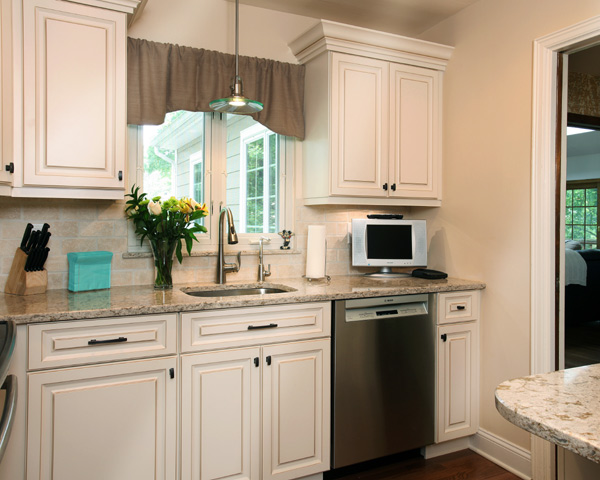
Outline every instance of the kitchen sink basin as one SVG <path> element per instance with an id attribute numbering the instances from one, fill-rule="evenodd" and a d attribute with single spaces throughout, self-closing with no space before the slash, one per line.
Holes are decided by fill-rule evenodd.
<path id="1" fill-rule="evenodd" d="M 297 290 L 290 287 L 280 285 L 276 286 L 271 286 L 261 285 L 259 286 L 237 286 L 213 288 L 203 288 L 199 289 L 189 288 L 182 289 L 182 291 L 188 295 L 199 297 L 212 297 L 235 296 L 258 295 L 292 292 Z"/>

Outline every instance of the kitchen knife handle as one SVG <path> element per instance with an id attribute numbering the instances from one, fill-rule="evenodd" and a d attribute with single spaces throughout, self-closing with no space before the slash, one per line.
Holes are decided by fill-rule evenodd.
<path id="1" fill-rule="evenodd" d="M 117 337 L 119 338 L 104 340 L 99 340 L 93 339 L 89 341 L 88 340 L 88 345 L 95 345 L 104 344 L 115 343 L 126 342 L 128 338 L 124 337 Z"/>
<path id="2" fill-rule="evenodd" d="M 21 245 L 20 244 L 21 249 L 25 251 L 26 246 L 31 234 L 31 232 L 33 228 L 33 224 L 29 223 L 28 223 L 24 232 L 24 234 L 22 238 Z"/>

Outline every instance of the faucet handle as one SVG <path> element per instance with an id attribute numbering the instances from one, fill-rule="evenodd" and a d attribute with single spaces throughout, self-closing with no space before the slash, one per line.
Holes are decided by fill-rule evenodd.
<path id="1" fill-rule="evenodd" d="M 242 261 L 241 258 L 242 252 L 240 251 L 238 251 L 237 256 L 237 261 L 236 270 L 234 271 L 238 272 L 240 270 Z"/>
<path id="2" fill-rule="evenodd" d="M 264 270 L 263 275 L 266 277 L 271 275 L 271 264 L 268 264 L 268 269 Z"/>

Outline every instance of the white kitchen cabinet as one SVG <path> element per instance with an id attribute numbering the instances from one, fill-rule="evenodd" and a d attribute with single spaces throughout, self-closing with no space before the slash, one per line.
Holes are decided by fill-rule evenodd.
<path id="1" fill-rule="evenodd" d="M 182 480 L 248 479 L 252 480 L 291 479 L 325 471 L 329 468 L 329 409 L 330 341 L 326 339 L 308 341 L 186 355 L 182 355 Z"/>
<path id="2" fill-rule="evenodd" d="M 258 480 L 260 472 L 260 370 L 253 360 L 260 358 L 260 348 L 254 347 L 188 355 L 183 355 L 181 361 L 182 380 L 181 417 L 182 430 L 181 453 L 182 458 L 181 471 L 181 480 L 202 479 L 235 479 Z"/>
<path id="3" fill-rule="evenodd" d="M 479 292 L 452 292 L 438 295 L 437 360 L 437 382 L 436 443 L 444 442 L 476 433 L 479 425 L 479 328 Z"/>
<path id="4" fill-rule="evenodd" d="M 242 308 L 182 314 L 181 347 L 183 352 L 181 366 L 182 480 L 208 480 L 234 478 L 254 480 L 289 480 L 329 470 L 330 408 L 330 328 L 331 303 L 326 302 L 315 303 Z"/>
<path id="5" fill-rule="evenodd" d="M 441 124 L 442 74 L 453 48 L 445 46 L 325 21 L 317 25 L 289 45 L 300 62 L 306 65 L 305 108 L 306 137 L 303 143 L 304 199 L 306 205 L 329 204 L 406 205 L 441 206 Z"/>
<path id="6" fill-rule="evenodd" d="M 177 383 L 170 373 L 175 371 L 177 360 L 173 357 L 150 359 L 119 363 L 30 373 L 28 377 L 28 431 L 27 480 L 80 480 L 120 480 L 147 479 L 174 480 L 176 476 L 176 401 Z"/>
<path id="7" fill-rule="evenodd" d="M 0 194 L 18 197 L 89 198 L 122 199 L 125 191 L 126 127 L 126 47 L 127 13 L 133 13 L 139 1 L 95 2 L 99 7 L 57 0 L 13 0 L 10 4 L 12 16 L 7 28 L 11 32 L 2 35 L 10 45 L 12 61 L 3 72 L 3 86 L 10 94 L 3 95 L 3 153 L 9 153 L 13 169 L 9 179 L 4 172 L 1 178 L 8 186 L 0 190 Z"/>
<path id="8" fill-rule="evenodd" d="M 287 480 L 322 472 L 329 469 L 330 389 L 330 339 L 323 339 L 268 346 L 263 348 L 263 405 L 262 480 Z"/>

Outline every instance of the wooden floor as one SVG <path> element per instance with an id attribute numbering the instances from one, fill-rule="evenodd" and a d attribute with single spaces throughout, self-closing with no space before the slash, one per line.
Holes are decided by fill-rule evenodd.
<path id="1" fill-rule="evenodd" d="M 567 325 L 565 332 L 565 368 L 569 368 L 598 363 L 600 363 L 600 321 L 588 322 L 575 325 Z"/>
<path id="2" fill-rule="evenodd" d="M 426 460 L 421 457 L 405 459 L 385 465 L 379 465 L 363 471 L 348 473 L 341 476 L 334 475 L 337 479 L 350 480 L 484 480 L 518 480 L 518 477 L 470 450 L 463 450 L 458 452 Z M 326 474 L 325 479 L 334 477 Z"/>

